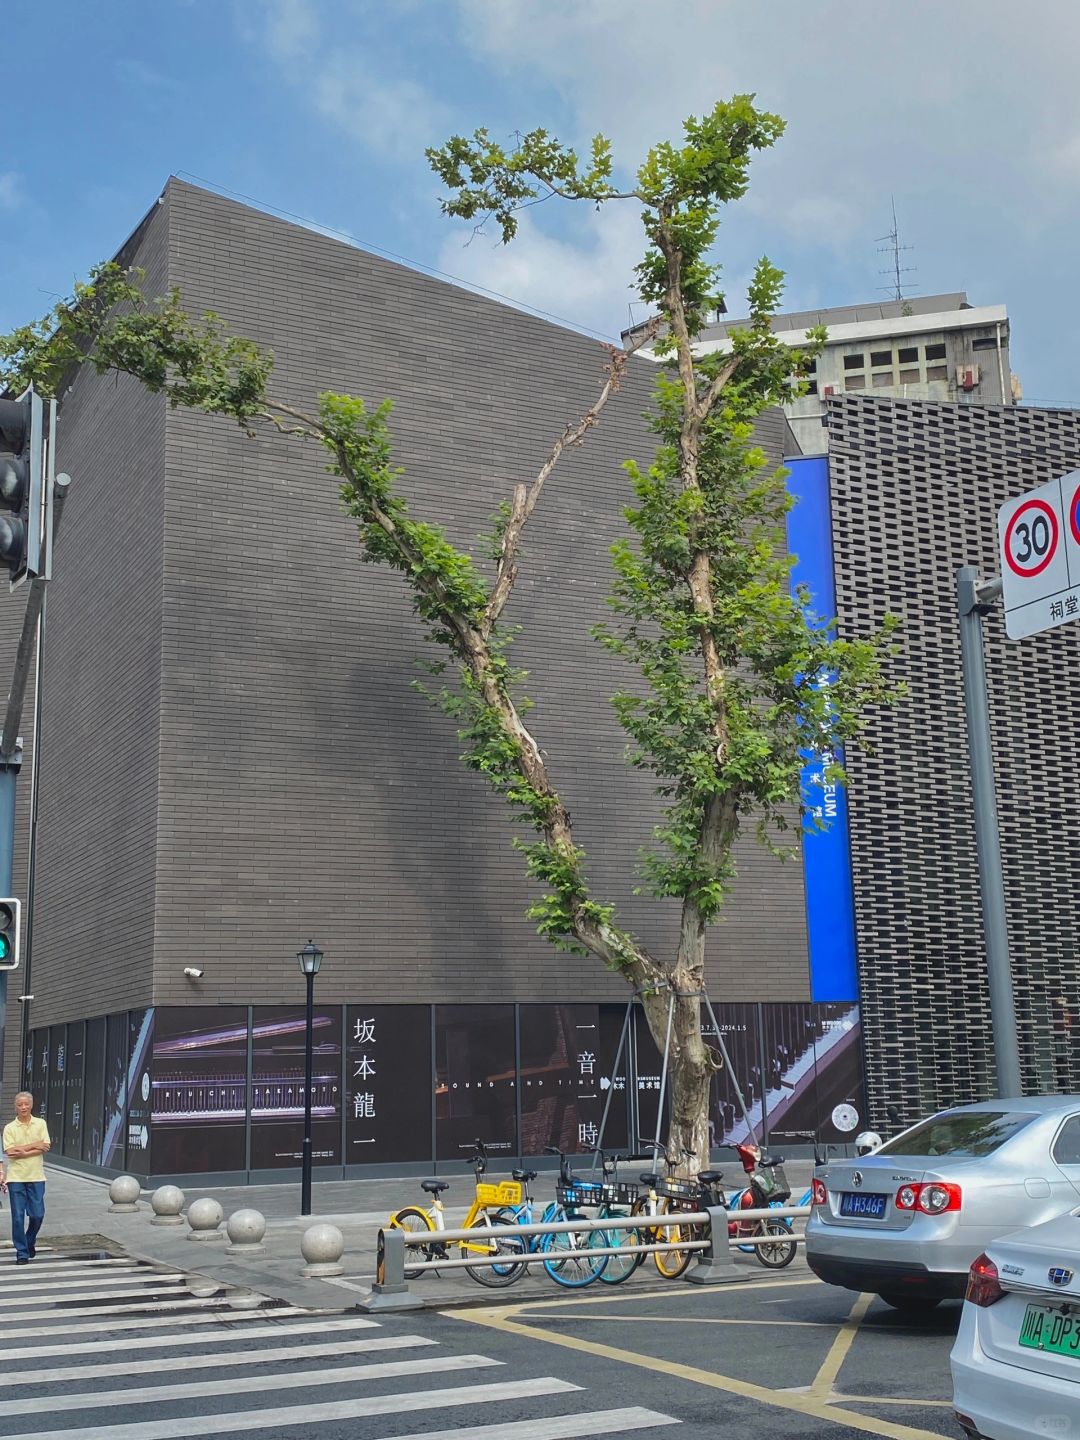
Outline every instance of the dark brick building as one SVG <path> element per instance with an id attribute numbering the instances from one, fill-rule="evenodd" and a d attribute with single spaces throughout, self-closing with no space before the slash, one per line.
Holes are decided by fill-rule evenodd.
<path id="1" fill-rule="evenodd" d="M 317 1148 L 326 1167 L 453 1159 L 480 1128 L 514 1152 L 591 1139 L 622 1022 L 626 988 L 594 962 L 551 951 L 523 916 L 531 895 L 505 810 L 461 764 L 449 724 L 410 688 L 425 644 L 396 576 L 359 563 L 355 533 L 316 448 L 168 407 L 125 379 L 83 371 L 62 398 L 61 464 L 75 477 L 58 545 L 45 648 L 30 979 L 25 1045 L 9 1026 L 5 1094 L 21 1066 L 42 1098 L 62 1151 L 74 1162 L 153 1174 L 280 1169 L 295 1162 L 302 1049 L 296 950 L 313 936 L 327 956 L 317 983 Z M 471 545 L 516 480 L 533 475 L 556 437 L 594 399 L 606 357 L 602 346 L 551 324 L 183 183 L 172 181 L 121 254 L 145 270 L 151 293 L 176 284 L 193 310 L 211 309 L 276 353 L 275 391 L 303 406 L 325 388 L 394 401 L 395 456 L 411 506 Z M 655 372 L 639 361 L 586 446 L 565 456 L 531 526 L 511 618 L 523 627 L 517 653 L 538 706 L 531 716 L 588 855 L 597 895 L 617 902 L 622 919 L 662 952 L 675 944 L 676 909 L 633 896 L 633 863 L 658 814 L 646 780 L 627 768 L 608 698 L 622 678 L 589 636 L 610 583 L 607 545 L 623 532 L 624 459 L 651 450 L 643 419 Z M 709 983 L 758 1116 L 771 1086 L 790 1125 L 859 1090 L 853 1007 L 810 1007 L 803 875 L 745 842 L 738 886 L 710 948 Z M 611 1136 L 625 1132 L 627 1099 L 655 1112 L 657 1062 L 643 1033 L 613 1110 Z M 759 438 L 776 461 L 792 446 L 782 415 L 765 416 Z M 733 1121 L 730 1098 L 718 1095 L 718 1123 Z"/>

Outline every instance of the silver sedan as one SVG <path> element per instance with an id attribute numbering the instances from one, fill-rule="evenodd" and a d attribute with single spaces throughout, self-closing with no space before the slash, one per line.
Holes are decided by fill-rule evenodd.
<path id="1" fill-rule="evenodd" d="M 1031 1226 L 1080 1207 L 1080 1096 L 1053 1096 L 985 1102 L 944 1111 L 918 1123 L 867 1156 L 818 1166 L 813 1183 L 813 1210 L 807 1226 L 806 1253 L 810 1268 L 826 1283 L 876 1293 L 899 1310 L 918 1311 L 964 1295 L 970 1265 L 995 1238 L 1022 1227 Z"/>

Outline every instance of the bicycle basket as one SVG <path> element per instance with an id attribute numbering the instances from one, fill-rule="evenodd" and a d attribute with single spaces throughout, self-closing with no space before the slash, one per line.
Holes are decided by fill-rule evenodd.
<path id="1" fill-rule="evenodd" d="M 605 1205 L 631 1205 L 639 1198 L 640 1187 L 634 1183 L 616 1182 L 604 1183 L 602 1190 L 602 1200 Z"/>
<path id="2" fill-rule="evenodd" d="M 786 1200 L 791 1194 L 791 1189 L 782 1165 L 777 1166 L 755 1172 L 751 1178 L 751 1188 L 756 1197 L 767 1203 Z"/>
<path id="3" fill-rule="evenodd" d="M 567 1208 L 598 1205 L 602 1202 L 604 1186 L 597 1182 L 575 1181 L 573 1185 L 560 1185 L 556 1191 L 558 1203 Z"/>
<path id="4" fill-rule="evenodd" d="M 497 1184 L 491 1183 L 478 1183 L 476 1187 L 476 1202 L 483 1206 L 504 1206 L 521 1204 L 523 1199 L 523 1191 L 521 1183 L 513 1181 L 504 1181 Z"/>
<path id="5" fill-rule="evenodd" d="M 657 1195 L 673 1200 L 688 1201 L 698 1199 L 700 1192 L 700 1187 L 697 1182 L 668 1176 L 662 1178 L 656 1186 Z"/>

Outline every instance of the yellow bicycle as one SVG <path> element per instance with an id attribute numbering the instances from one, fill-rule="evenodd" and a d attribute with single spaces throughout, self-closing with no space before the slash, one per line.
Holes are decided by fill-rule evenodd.
<path id="1" fill-rule="evenodd" d="M 631 1214 L 662 1216 L 684 1207 L 697 1191 L 694 1182 L 676 1176 L 675 1171 L 679 1163 L 659 1140 L 643 1140 L 641 1145 L 662 1153 L 666 1171 L 665 1176 L 655 1172 L 641 1174 L 640 1180 L 646 1191 L 633 1205 Z M 665 1223 L 642 1232 L 642 1243 L 674 1247 L 652 1251 L 652 1259 L 659 1274 L 668 1279 L 677 1279 L 688 1270 L 696 1251 L 677 1247 L 699 1237 L 692 1233 L 692 1228 L 684 1223 Z M 682 1159 L 694 1159 L 693 1152 L 683 1150 Z"/>
<path id="2" fill-rule="evenodd" d="M 481 1229 L 501 1222 L 496 1212 L 503 1207 L 521 1204 L 523 1194 L 522 1184 L 518 1181 L 484 1182 L 488 1161 L 486 1146 L 477 1138 L 472 1162 L 475 1174 L 475 1192 L 472 1204 L 460 1228 L 465 1229 Z M 475 1241 L 459 1241 L 460 1258 L 507 1254 L 507 1264 L 466 1266 L 466 1272 L 477 1283 L 492 1288 L 500 1288 L 513 1283 L 523 1271 L 519 1257 L 525 1253 L 525 1241 L 514 1238 L 479 1238 Z M 442 1192 L 449 1188 L 449 1182 L 435 1179 L 421 1181 L 421 1188 L 432 1198 L 426 1207 L 405 1206 L 390 1216 L 389 1226 L 417 1234 L 428 1233 L 435 1235 L 446 1229 Z M 422 1256 L 425 1264 L 448 1258 L 448 1248 L 445 1242 L 434 1241 L 408 1249 Z M 423 1266 L 406 1266 L 406 1279 L 415 1279 L 423 1273 Z"/>

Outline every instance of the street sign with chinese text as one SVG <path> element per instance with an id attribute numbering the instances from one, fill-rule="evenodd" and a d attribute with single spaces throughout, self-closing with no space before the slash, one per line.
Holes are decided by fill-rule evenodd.
<path id="1" fill-rule="evenodd" d="M 1080 471 L 1075 471 L 1005 503 L 998 511 L 998 534 L 1006 633 L 1011 639 L 1019 639 L 1080 618 Z"/>

